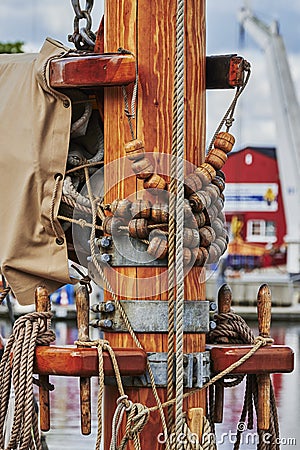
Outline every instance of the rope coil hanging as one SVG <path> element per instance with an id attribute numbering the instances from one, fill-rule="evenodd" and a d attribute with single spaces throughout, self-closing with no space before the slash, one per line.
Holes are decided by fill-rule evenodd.
<path id="1" fill-rule="evenodd" d="M 8 450 L 17 448 L 21 450 L 26 450 L 30 448 L 42 450 L 41 442 L 39 434 L 37 414 L 34 405 L 33 382 L 33 373 L 34 351 L 36 345 L 48 345 L 55 340 L 55 335 L 52 330 L 48 330 L 48 323 L 52 316 L 51 312 L 40 313 L 34 312 L 20 318 L 14 324 L 13 331 L 6 344 L 0 365 L 0 448 Z M 5 446 L 5 420 L 7 412 L 11 388 L 12 383 L 15 393 L 15 404 L 13 422 L 12 428 L 7 446 Z"/>

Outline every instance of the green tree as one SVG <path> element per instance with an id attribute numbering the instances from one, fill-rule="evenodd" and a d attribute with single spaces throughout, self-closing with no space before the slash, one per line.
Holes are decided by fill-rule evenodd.
<path id="1" fill-rule="evenodd" d="M 6 43 L 0 42 L 0 54 L 7 53 L 11 53 L 9 54 L 16 53 L 24 53 L 23 47 L 24 43 L 25 42 L 17 41 L 9 43 L 11 42 Z"/>

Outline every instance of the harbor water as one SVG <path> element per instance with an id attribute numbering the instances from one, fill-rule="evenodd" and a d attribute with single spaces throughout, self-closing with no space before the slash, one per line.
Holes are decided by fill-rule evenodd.
<path id="1" fill-rule="evenodd" d="M 98 386 L 96 377 L 92 377 L 92 433 L 88 436 L 82 436 L 80 432 L 79 383 L 78 377 L 53 377 L 49 379 L 55 386 L 54 391 L 50 393 L 51 405 L 51 430 L 45 434 L 49 450 L 58 450 L 62 448 L 66 450 L 91 450 L 95 448 L 97 429 L 97 396 Z M 290 346 L 295 351 L 295 370 L 290 374 L 276 374 L 272 375 L 279 416 L 281 449 L 300 449 L 300 396 L 299 369 L 300 355 L 299 351 L 300 333 L 300 322 L 291 322 L 273 322 L 271 332 L 276 344 L 284 344 Z M 243 402 L 244 388 L 244 382 L 234 388 L 225 389 L 224 423 L 216 425 L 216 435 L 218 450 L 228 450 L 233 448 L 235 440 L 237 426 L 244 427 L 239 422 Z M 55 321 L 52 326 L 56 334 L 56 345 L 72 345 L 77 338 L 77 330 L 75 321 Z M 242 450 L 255 450 L 257 442 L 256 429 L 244 431 L 241 447 Z M 11 330 L 9 322 L 4 319 L 0 319 L 0 333 L 7 338 Z M 256 324 L 248 323 L 257 335 Z M 97 338 L 98 330 L 92 330 L 95 335 L 91 338 Z"/>

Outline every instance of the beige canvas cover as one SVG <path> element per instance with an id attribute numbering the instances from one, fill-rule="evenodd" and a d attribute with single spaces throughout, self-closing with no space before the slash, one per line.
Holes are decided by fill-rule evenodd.
<path id="1" fill-rule="evenodd" d="M 0 126 L 1 130 L 0 145 L 0 209 L 1 213 L 0 232 L 0 251 L 1 269 L 21 305 L 34 303 L 34 290 L 39 285 L 45 285 L 50 292 L 71 281 L 69 277 L 66 242 L 59 246 L 50 221 L 50 212 L 56 174 L 64 175 L 68 150 L 71 118 L 71 105 L 67 98 L 49 88 L 49 63 L 52 57 L 59 57 L 69 50 L 61 44 L 47 37 L 39 54 L 0 55 Z M 63 235 L 59 222 L 56 218 L 59 206 L 62 188 L 60 181 L 54 203 L 55 228 Z"/>

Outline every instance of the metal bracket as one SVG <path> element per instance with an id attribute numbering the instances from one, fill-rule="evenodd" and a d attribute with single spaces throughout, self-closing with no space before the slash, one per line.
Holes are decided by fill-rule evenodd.
<path id="1" fill-rule="evenodd" d="M 210 354 L 209 350 L 204 352 L 200 352 L 188 354 L 184 354 L 184 388 L 201 388 L 210 378 Z M 167 387 L 167 353 L 148 353 L 148 360 L 154 376 L 155 383 L 157 387 Z M 151 385 L 148 370 L 145 375 L 129 377 L 122 377 L 123 384 L 128 387 L 150 387 Z M 115 377 L 105 377 L 105 384 L 115 385 Z M 173 378 L 175 384 L 175 372 Z"/>
<path id="2" fill-rule="evenodd" d="M 159 300 L 121 300 L 120 302 L 129 320 L 134 331 L 138 333 L 168 333 L 168 302 Z M 208 333 L 210 329 L 210 321 L 209 317 L 210 305 L 210 301 L 198 301 L 186 300 L 184 303 L 184 323 L 183 325 L 185 333 Z M 95 304 L 91 307 L 92 311 L 99 314 L 99 319 L 94 319 L 91 323 L 92 326 L 98 327 L 105 331 L 124 332 L 128 331 L 123 319 L 118 309 L 115 305 L 113 301 L 105 301 L 107 302 Z"/>
<path id="3" fill-rule="evenodd" d="M 161 260 L 155 258 L 149 254 L 147 252 L 148 245 L 136 239 L 131 238 L 129 235 L 124 234 L 120 234 L 110 241 L 110 245 L 101 247 L 99 249 L 99 261 L 107 262 L 113 267 L 138 267 L 167 266 L 167 259 L 165 258 Z"/>

